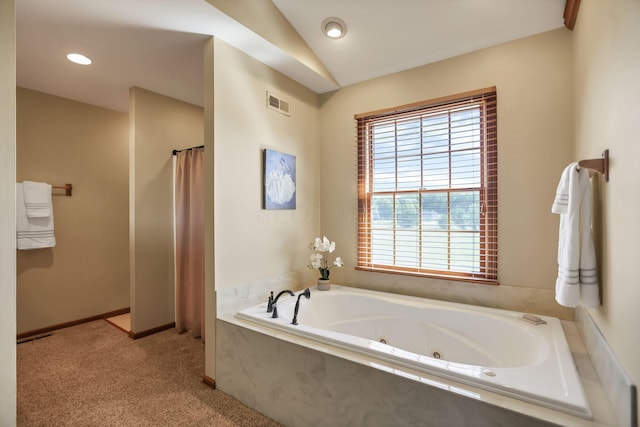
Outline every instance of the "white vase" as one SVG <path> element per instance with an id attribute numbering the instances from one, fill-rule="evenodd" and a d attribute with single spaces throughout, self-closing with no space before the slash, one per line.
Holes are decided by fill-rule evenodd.
<path id="1" fill-rule="evenodd" d="M 326 291 L 330 289 L 331 284 L 329 279 L 318 279 L 317 286 L 318 290 L 322 291 Z"/>

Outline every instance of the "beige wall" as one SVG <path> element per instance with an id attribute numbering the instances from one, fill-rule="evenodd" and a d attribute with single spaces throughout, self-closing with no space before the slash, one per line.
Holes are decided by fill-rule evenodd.
<path id="1" fill-rule="evenodd" d="M 214 142 L 215 260 L 215 289 L 235 287 L 285 273 L 300 270 L 305 271 L 309 256 L 308 245 L 318 232 L 319 220 L 319 121 L 318 96 L 314 93 L 220 40 L 214 39 L 214 103 L 215 119 Z M 293 210 L 262 210 L 262 151 L 265 147 L 296 156 L 297 176 L 297 208 Z M 266 108 L 266 95 L 267 89 L 290 103 L 291 117 Z"/>
<path id="2" fill-rule="evenodd" d="M 56 247 L 17 252 L 17 312 L 18 334 L 129 307 L 128 258 L 128 119 L 126 114 L 22 88 L 17 88 L 17 181 L 25 180 L 45 182 L 55 185 L 70 183 L 74 186 L 72 197 L 65 197 L 61 191 L 54 191 L 53 202 Z"/>
<path id="3" fill-rule="evenodd" d="M 15 189 L 15 135 L 16 109 L 15 105 L 16 93 L 15 26 L 15 0 L 0 0 L 0 196 L 2 200 L 0 204 L 0 374 L 0 425 L 11 427 L 16 425 L 16 349 L 15 345 L 16 327 L 16 296 Z"/>
<path id="4" fill-rule="evenodd" d="M 609 148 L 611 157 L 611 177 L 608 183 L 600 185 L 596 194 L 594 232 L 597 238 L 602 296 L 602 307 L 590 311 L 600 329 L 636 385 L 640 384 L 640 334 L 637 329 L 640 324 L 640 289 L 637 269 L 640 258 L 640 222 L 638 218 L 640 178 L 637 171 L 640 164 L 640 21 L 640 3 L 636 0 L 618 0 L 612 1 L 582 0 L 574 34 L 574 63 L 576 106 L 576 158 L 597 158 L 604 149 Z"/>
<path id="5" fill-rule="evenodd" d="M 168 324 L 174 321 L 173 202 L 173 183 L 172 150 L 202 145 L 204 131 L 203 108 L 139 88 L 131 88 L 130 93 L 129 130 L 130 134 L 130 211 L 129 215 L 131 307 L 131 331 L 137 333 Z"/>
<path id="6" fill-rule="evenodd" d="M 339 272 L 345 282 L 364 286 L 376 281 L 381 288 L 395 283 L 408 293 L 429 295 L 430 280 L 354 271 L 356 260 L 357 199 L 357 159 L 354 114 L 410 103 L 496 85 L 498 96 L 499 226 L 499 280 L 502 285 L 547 290 L 545 298 L 555 305 L 551 291 L 555 284 L 558 219 L 550 210 L 559 177 L 565 165 L 571 161 L 573 140 L 571 74 L 571 33 L 563 28 L 344 88 L 322 98 L 321 156 L 322 172 L 322 230 L 335 240 L 347 266 Z M 454 298 L 468 291 L 477 295 L 473 301 L 460 297 L 463 301 L 509 308 L 512 304 L 504 301 L 504 291 L 491 286 L 450 283 L 450 287 L 440 286 L 444 298 Z M 539 309 L 533 303 L 531 310 Z"/>
<path id="7" fill-rule="evenodd" d="M 216 336 L 215 321 L 217 314 L 217 305 L 215 289 L 215 264 L 214 241 L 214 121 L 214 40 L 212 36 L 203 44 L 204 86 L 204 106 L 203 110 L 204 122 L 205 168 L 205 252 L 204 256 L 205 282 L 204 302 L 205 312 L 205 375 L 211 378 L 215 378 L 215 348 Z"/>

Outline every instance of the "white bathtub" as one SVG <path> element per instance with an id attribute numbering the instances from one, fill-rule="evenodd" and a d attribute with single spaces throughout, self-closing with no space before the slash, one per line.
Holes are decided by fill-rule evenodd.
<path id="1" fill-rule="evenodd" d="M 522 319 L 522 313 L 385 293 L 333 285 L 329 292 L 313 290 L 310 299 L 301 298 L 297 325 L 291 325 L 296 297 L 282 295 L 277 305 L 279 317 L 274 320 L 266 310 L 266 302 L 237 312 L 238 317 L 380 359 L 429 374 L 443 377 L 581 417 L 591 419 L 591 413 L 559 320 L 555 318 L 540 316 L 547 324 L 535 325 Z"/>

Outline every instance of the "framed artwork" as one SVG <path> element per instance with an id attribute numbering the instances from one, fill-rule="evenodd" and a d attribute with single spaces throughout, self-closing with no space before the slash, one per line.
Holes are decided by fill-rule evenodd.
<path id="1" fill-rule="evenodd" d="M 264 209 L 296 209 L 296 157 L 291 155 L 268 149 L 264 149 Z"/>

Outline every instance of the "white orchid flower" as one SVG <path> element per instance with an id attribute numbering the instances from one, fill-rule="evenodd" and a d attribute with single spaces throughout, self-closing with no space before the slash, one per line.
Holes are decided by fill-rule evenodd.
<path id="1" fill-rule="evenodd" d="M 318 252 L 310 255 L 309 259 L 310 261 L 308 267 L 311 269 L 316 269 L 320 271 L 322 278 L 327 279 L 329 276 L 329 269 L 336 267 L 342 267 L 344 264 L 341 257 L 336 257 L 336 258 L 331 266 L 329 266 L 327 257 L 323 256 L 322 252 L 327 252 L 331 253 L 335 251 L 336 247 L 335 241 L 331 241 L 325 236 L 321 237 L 316 237 L 313 242 L 309 244 L 309 248 Z"/>
<path id="2" fill-rule="evenodd" d="M 327 240 L 325 236 L 323 239 L 317 238 L 316 241 L 316 249 L 321 252 L 325 252 L 326 250 L 326 243 L 325 243 Z"/>
<path id="3" fill-rule="evenodd" d="M 325 252 L 329 250 L 330 248 L 331 243 L 327 237 L 325 236 L 323 236 L 322 245 L 322 250 Z"/>
<path id="4" fill-rule="evenodd" d="M 310 264 L 311 268 L 316 269 L 320 268 L 322 264 L 322 258 L 323 258 L 322 254 L 317 253 L 315 254 L 310 255 Z"/>

